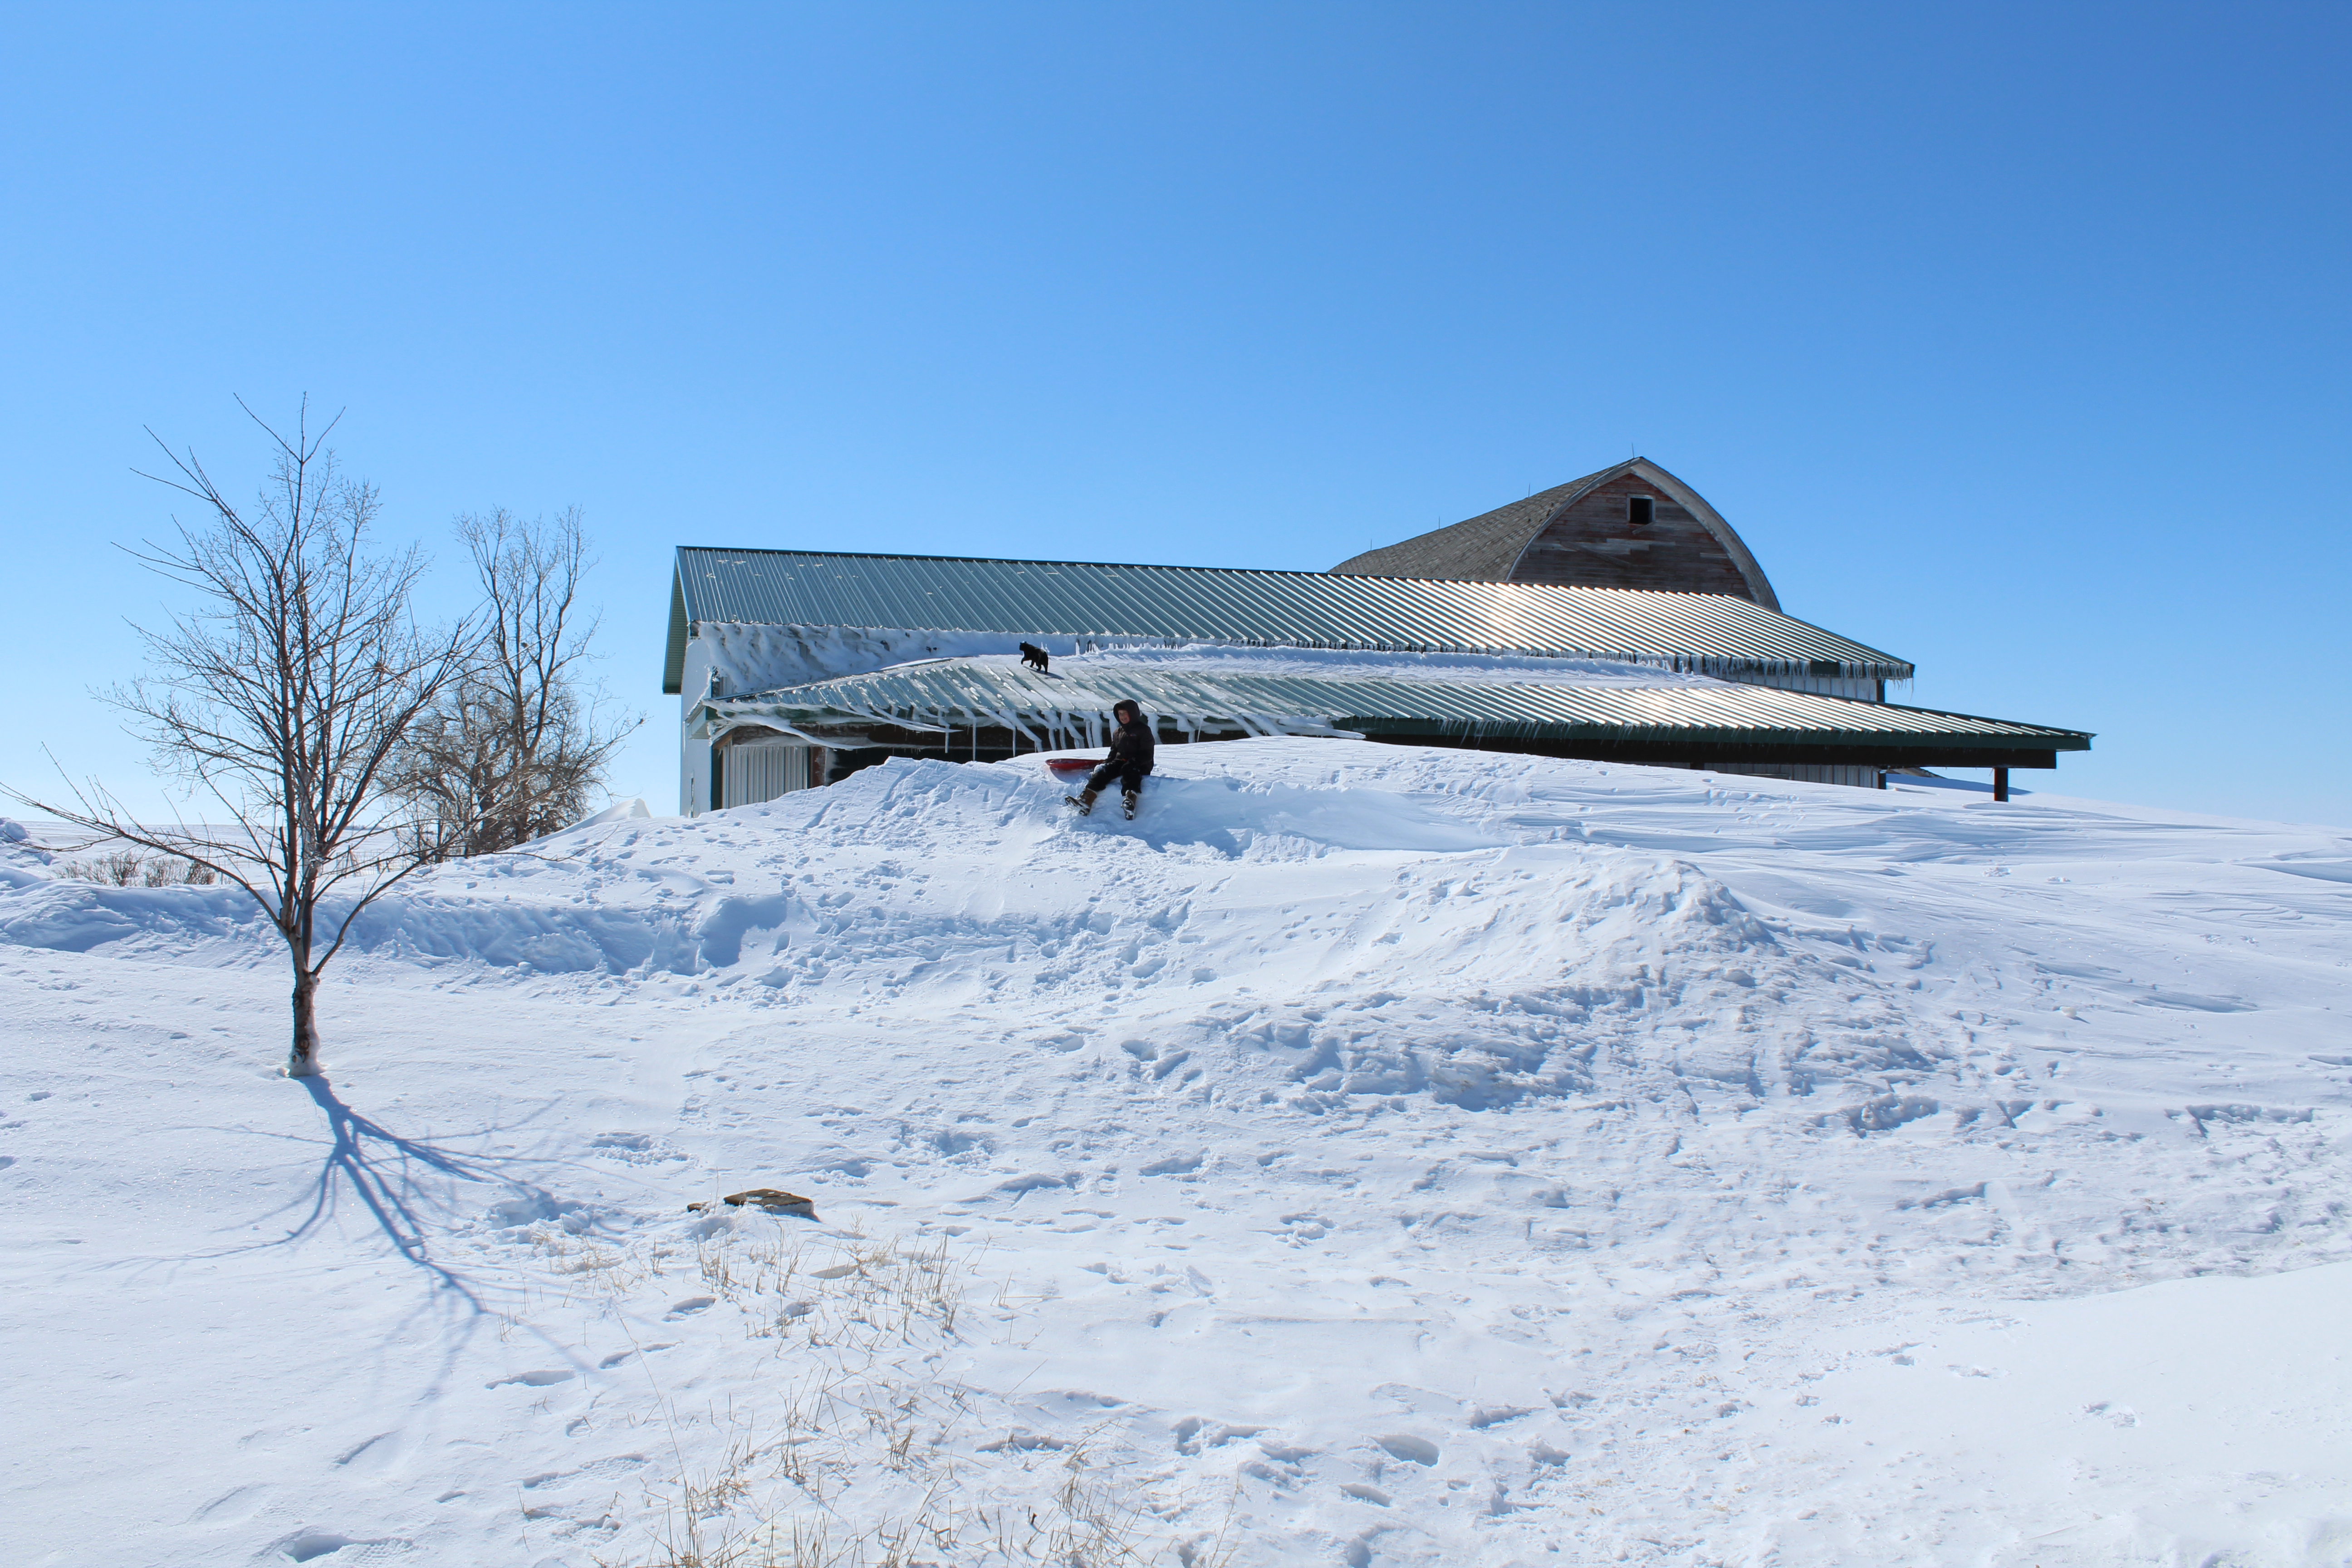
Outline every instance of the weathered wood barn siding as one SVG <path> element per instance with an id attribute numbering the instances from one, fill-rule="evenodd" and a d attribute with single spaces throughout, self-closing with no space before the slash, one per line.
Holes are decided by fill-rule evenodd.
<path id="1" fill-rule="evenodd" d="M 1726 547 L 1696 517 L 1646 478 L 1630 472 L 1599 485 L 1553 516 L 1522 551 L 1505 580 L 1528 583 L 1717 594 L 1752 599 L 1748 584 Z M 1644 525 L 1631 521 L 1629 502 L 1639 496 L 1652 500 L 1653 521 Z"/>
<path id="2" fill-rule="evenodd" d="M 1694 489 L 1647 458 L 1635 458 L 1460 522 L 1357 555 L 1332 569 L 1336 574 L 1510 582 L 1551 585 L 1729 595 L 1779 610 L 1769 579 L 1736 531 Z"/>

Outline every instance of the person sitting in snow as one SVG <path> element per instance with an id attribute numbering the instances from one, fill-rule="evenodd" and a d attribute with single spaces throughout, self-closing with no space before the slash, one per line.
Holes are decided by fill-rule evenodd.
<path id="1" fill-rule="evenodd" d="M 1156 739 L 1151 727 L 1145 721 L 1137 702 L 1122 699 L 1112 710 L 1118 725 L 1111 738 L 1107 761 L 1090 775 L 1082 795 L 1071 798 L 1082 816 L 1089 815 L 1098 795 L 1114 777 L 1121 781 L 1126 816 L 1135 816 L 1143 778 L 1152 771 Z"/>

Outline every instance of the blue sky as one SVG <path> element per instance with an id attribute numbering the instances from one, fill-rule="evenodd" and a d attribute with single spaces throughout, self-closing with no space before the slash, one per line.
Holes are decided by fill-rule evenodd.
<path id="1" fill-rule="evenodd" d="M 606 681 L 650 719 L 614 782 L 664 806 L 675 797 L 674 705 L 657 693 L 671 548 L 696 542 L 1310 568 L 1471 515 L 1640 450 L 1696 485 L 1748 540 L 1790 611 L 1917 662 L 1912 702 L 2098 731 L 2097 750 L 2031 781 L 2068 794 L 2348 825 L 2347 227 L 2352 12 L 2340 5 L 838 5 L 822 7 L 13 6 L 0 12 L 0 550 L 7 682 L 0 781 L 53 780 L 40 747 L 152 799 L 141 754 L 86 690 L 135 670 L 122 619 L 155 616 L 167 595 L 113 549 L 169 526 L 142 426 L 249 483 L 264 458 L 232 395 L 283 417 L 302 395 L 347 413 L 337 441 L 348 467 L 383 487 L 391 532 L 433 545 L 457 603 L 454 513 L 582 505 L 601 543 Z"/>

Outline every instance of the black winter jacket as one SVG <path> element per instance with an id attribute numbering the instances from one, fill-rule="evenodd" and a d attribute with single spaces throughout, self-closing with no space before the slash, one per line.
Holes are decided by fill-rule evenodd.
<path id="1" fill-rule="evenodd" d="M 1156 742 L 1154 732 L 1148 723 L 1139 721 L 1120 724 L 1111 736 L 1107 763 L 1124 772 L 1150 773 L 1152 769 Z"/>

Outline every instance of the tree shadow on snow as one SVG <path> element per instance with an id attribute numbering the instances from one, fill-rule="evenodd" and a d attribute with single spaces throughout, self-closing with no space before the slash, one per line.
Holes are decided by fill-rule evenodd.
<path id="1" fill-rule="evenodd" d="M 571 1352 L 497 1303 L 496 1280 L 472 1277 L 433 1250 L 429 1227 L 459 1217 L 446 1185 L 478 1183 L 494 1189 L 482 1207 L 519 1226 L 562 1214 L 566 1206 L 522 1173 L 527 1165 L 544 1167 L 552 1162 L 527 1156 L 471 1154 L 449 1146 L 453 1140 L 404 1136 L 342 1101 L 323 1075 L 298 1079 L 326 1118 L 325 1151 L 305 1191 L 261 1216 L 262 1222 L 299 1214 L 281 1234 L 176 1258 L 121 1260 L 135 1267 L 228 1258 L 294 1246 L 325 1232 L 347 1202 L 355 1200 L 399 1258 L 424 1274 L 429 1288 L 387 1342 L 407 1332 L 421 1316 L 445 1319 L 436 1373 L 430 1380 L 435 1392 L 445 1382 L 476 1328 L 488 1320 L 500 1320 L 568 1357 Z M 455 1135 L 456 1140 L 474 1141 L 509 1130 L 491 1124 Z M 297 1133 L 263 1133 L 281 1141 L 316 1146 L 316 1137 Z"/>
<path id="2" fill-rule="evenodd" d="M 446 1198 L 433 1189 L 442 1181 L 490 1184 L 504 1191 L 513 1209 L 535 1215 L 560 1212 L 552 1194 L 517 1174 L 520 1157 L 465 1154 L 427 1139 L 404 1136 L 344 1103 L 323 1074 L 299 1079 L 327 1119 L 330 1140 L 299 1221 L 268 1246 L 290 1246 L 320 1231 L 335 1216 L 347 1189 L 402 1258 L 425 1273 L 434 1287 L 417 1310 L 427 1313 L 457 1310 L 467 1325 L 443 1342 L 436 1389 L 449 1373 L 474 1324 L 501 1313 L 484 1298 L 484 1288 L 434 1254 L 426 1235 L 432 1210 L 447 1211 Z M 500 1129 L 484 1128 L 462 1136 L 476 1139 Z M 302 1204 L 299 1200 L 274 1212 L 282 1215 Z M 530 1328 L 534 1337 L 546 1341 L 545 1333 Z"/>
<path id="3" fill-rule="evenodd" d="M 419 1188 L 425 1172 L 468 1183 L 499 1183 L 543 1198 L 539 1188 L 496 1173 L 491 1167 L 507 1162 L 463 1156 L 425 1141 L 401 1136 L 341 1101 L 326 1076 L 316 1075 L 299 1079 L 327 1117 L 331 1140 L 311 1193 L 309 1211 L 278 1244 L 297 1242 L 314 1233 L 334 1216 L 342 1189 L 347 1186 L 400 1256 L 432 1276 L 440 1287 L 457 1291 L 478 1313 L 486 1310 L 472 1285 L 431 1255 L 420 1207 L 434 1201 Z"/>
<path id="4" fill-rule="evenodd" d="M 428 1276 L 437 1290 L 451 1291 L 478 1314 L 490 1312 L 478 1286 L 433 1252 L 427 1231 L 434 1220 L 449 1218 L 450 1205 L 443 1183 L 483 1184 L 504 1194 L 497 1208 L 514 1213 L 516 1225 L 559 1215 L 564 1207 L 545 1189 L 521 1173 L 521 1166 L 547 1163 L 524 1157 L 464 1153 L 443 1141 L 401 1135 L 340 1100 L 329 1079 L 321 1075 L 298 1079 L 328 1120 L 325 1152 L 306 1192 L 263 1216 L 269 1219 L 299 1212 L 299 1217 L 277 1237 L 231 1247 L 205 1256 L 221 1257 L 297 1244 L 322 1232 L 350 1199 L 356 1201 L 399 1257 Z M 457 1135 L 470 1142 L 507 1129 L 493 1125 Z M 269 1135 L 309 1144 L 314 1140 L 296 1134 Z"/>

